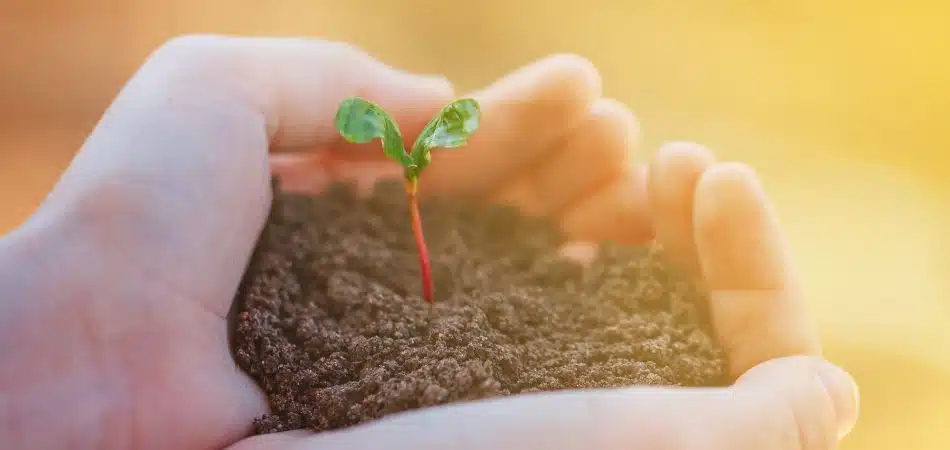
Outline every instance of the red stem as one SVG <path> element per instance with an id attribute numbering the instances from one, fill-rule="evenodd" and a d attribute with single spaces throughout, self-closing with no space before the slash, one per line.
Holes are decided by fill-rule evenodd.
<path id="1" fill-rule="evenodd" d="M 422 225 L 417 196 L 417 183 L 412 181 L 407 181 L 406 188 L 408 198 L 413 230 L 419 257 L 423 287 L 423 296 L 425 300 L 430 303 L 434 302 L 433 295 L 433 282 L 431 274 L 431 266 L 428 251 L 423 232 Z"/>

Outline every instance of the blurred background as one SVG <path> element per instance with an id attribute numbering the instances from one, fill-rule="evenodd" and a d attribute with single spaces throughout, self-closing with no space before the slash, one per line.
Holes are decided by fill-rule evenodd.
<path id="1" fill-rule="evenodd" d="M 399 68 L 447 74 L 464 90 L 478 87 L 509 71 L 552 52 L 576 52 L 589 58 L 602 70 L 606 94 L 625 102 L 639 114 L 646 144 L 638 156 L 646 160 L 663 140 L 684 139 L 706 143 L 724 158 L 745 160 L 757 168 L 778 206 L 809 283 L 811 308 L 819 322 L 830 357 L 849 369 L 862 385 L 863 418 L 843 449 L 950 449 L 950 276 L 950 130 L 944 128 L 950 113 L 950 3 L 937 1 L 721 0 L 480 0 L 474 3 L 425 0 L 0 0 L 0 215 L 0 233 L 16 227 L 44 197 L 112 97 L 150 51 L 174 35 L 197 32 L 316 36 L 351 41 Z"/>

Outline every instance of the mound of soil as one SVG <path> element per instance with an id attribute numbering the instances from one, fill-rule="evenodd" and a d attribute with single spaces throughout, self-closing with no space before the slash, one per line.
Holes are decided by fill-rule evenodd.
<path id="1" fill-rule="evenodd" d="M 320 431 L 346 427 L 402 411 L 454 402 L 539 391 L 643 385 L 707 386 L 724 384 L 725 356 L 710 332 L 705 293 L 662 261 L 662 252 L 654 246 L 631 248 L 605 243 L 595 263 L 586 268 L 558 256 L 564 236 L 547 220 L 523 217 L 513 207 L 483 206 L 452 199 L 426 198 L 421 203 L 423 222 L 433 262 L 437 301 L 432 305 L 422 300 L 418 264 L 404 191 L 399 182 L 383 182 L 370 198 L 358 198 L 350 187 L 340 185 L 317 197 L 291 195 L 276 189 L 271 214 L 231 311 L 231 338 L 234 360 L 267 394 L 272 412 L 255 421 L 258 434 L 304 428 Z"/>

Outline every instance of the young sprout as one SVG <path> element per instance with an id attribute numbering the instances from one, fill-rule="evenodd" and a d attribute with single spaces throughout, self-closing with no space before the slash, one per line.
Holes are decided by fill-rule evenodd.
<path id="1" fill-rule="evenodd" d="M 336 128 L 347 141 L 354 143 L 365 143 L 380 138 L 384 154 L 402 165 L 404 169 L 405 187 L 409 203 L 411 221 L 419 257 L 422 277 L 424 299 L 431 303 L 433 299 L 433 283 L 429 256 L 423 233 L 417 195 L 420 174 L 431 162 L 430 150 L 437 147 L 449 149 L 463 146 L 478 127 L 480 122 L 480 107 L 474 99 L 463 98 L 446 105 L 425 127 L 410 150 L 406 150 L 399 128 L 391 116 L 378 105 L 358 97 L 342 100 L 335 118 Z"/>

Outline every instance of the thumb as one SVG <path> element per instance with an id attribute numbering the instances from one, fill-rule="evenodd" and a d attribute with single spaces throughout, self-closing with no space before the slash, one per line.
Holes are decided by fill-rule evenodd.
<path id="1" fill-rule="evenodd" d="M 200 36 L 175 39 L 154 53 L 119 94 L 38 213 L 41 223 L 67 223 L 70 234 L 82 229 L 81 237 L 97 250 L 89 253 L 131 272 L 122 274 L 176 289 L 175 295 L 199 300 L 213 313 L 224 317 L 267 214 L 270 198 L 270 173 L 267 157 L 270 149 L 328 149 L 340 140 L 332 122 L 338 105 L 346 97 L 360 95 L 387 107 L 407 129 L 420 128 L 451 94 L 451 86 L 443 80 L 396 71 L 351 46 L 321 40 Z M 377 145 L 372 154 L 381 154 Z"/>
<path id="2" fill-rule="evenodd" d="M 857 386 L 852 377 L 842 369 L 816 357 L 795 356 L 772 360 L 755 367 L 739 378 L 734 386 L 737 404 L 742 406 L 736 409 L 731 422 L 740 426 L 735 431 L 745 436 L 748 441 L 746 448 L 770 448 L 811 450 L 836 448 L 838 441 L 849 433 L 857 422 L 859 407 L 859 396 Z M 782 439 L 783 445 L 775 447 L 779 435 Z"/>
<path id="3" fill-rule="evenodd" d="M 356 450 L 379 448 L 383 443 L 390 449 L 436 449 L 481 450 L 493 448 L 540 448 L 554 450 L 604 449 L 739 450 L 828 450 L 836 448 L 838 440 L 852 428 L 857 418 L 858 398 L 854 381 L 842 370 L 815 357 L 788 357 L 764 363 L 747 372 L 735 385 L 725 388 L 675 388 L 643 387 L 623 389 L 550 392 L 430 408 L 395 415 L 363 425 L 330 433 L 314 434 L 301 431 L 257 436 L 238 443 L 232 450 L 265 450 L 289 448 L 308 450 L 344 448 Z"/>

